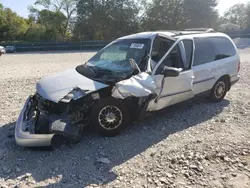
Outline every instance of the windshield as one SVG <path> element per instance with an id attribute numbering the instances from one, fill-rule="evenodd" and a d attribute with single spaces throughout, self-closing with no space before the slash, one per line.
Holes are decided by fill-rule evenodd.
<path id="1" fill-rule="evenodd" d="M 131 66 L 130 61 L 132 59 L 134 60 L 142 71 L 146 70 L 147 58 L 146 58 L 149 53 L 150 49 L 150 39 L 125 39 L 123 40 L 119 40 L 112 43 L 100 51 L 95 55 L 85 64 L 77 67 L 77 71 L 81 74 L 85 76 L 89 77 L 93 79 L 105 82 L 114 82 L 125 79 L 131 76 L 136 70 Z"/>
<path id="2" fill-rule="evenodd" d="M 127 72 L 132 71 L 132 67 L 130 66 L 129 61 L 131 59 L 135 60 L 135 61 L 142 70 L 146 67 L 146 63 L 143 60 L 148 53 L 149 53 L 150 41 L 149 39 L 125 39 L 123 40 L 116 41 L 99 52 L 87 62 L 86 66 L 89 66 L 101 69 L 106 69 L 115 72 L 119 73 L 120 72 Z"/>

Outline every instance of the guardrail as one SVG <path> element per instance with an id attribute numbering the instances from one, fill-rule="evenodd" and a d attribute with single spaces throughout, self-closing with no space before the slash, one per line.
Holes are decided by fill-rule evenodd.
<path id="1" fill-rule="evenodd" d="M 232 38 L 250 38 L 250 29 L 242 29 L 238 30 L 229 30 L 221 31 L 226 34 Z"/>
<path id="2" fill-rule="evenodd" d="M 16 52 L 37 52 L 56 51 L 71 51 L 92 50 L 98 50 L 104 47 L 112 41 L 89 41 L 69 42 L 59 42 L 55 41 L 53 42 L 12 42 L 0 43 L 0 46 L 5 46 L 3 47 L 10 46 L 14 46 Z M 225 33 L 231 37 L 232 38 L 239 38 L 237 37 L 244 38 L 250 38 L 250 29 L 243 29 L 239 30 L 232 30 L 220 31 L 224 33 Z"/>
<path id="3" fill-rule="evenodd" d="M 111 42 L 109 41 L 82 41 L 80 42 L 23 42 L 25 43 L 17 42 L 13 43 L 9 42 L 7 43 L 0 43 L 0 46 L 5 46 L 3 47 L 10 46 L 14 46 L 16 52 L 30 52 L 49 51 L 70 51 L 93 50 L 98 50 L 104 47 Z"/>

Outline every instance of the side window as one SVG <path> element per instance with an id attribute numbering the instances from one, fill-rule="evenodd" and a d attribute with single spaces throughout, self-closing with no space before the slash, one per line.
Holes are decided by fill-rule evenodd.
<path id="1" fill-rule="evenodd" d="M 176 46 L 165 59 L 162 64 L 165 66 L 178 68 L 182 68 L 183 66 L 183 62 L 181 56 L 180 49 L 178 45 L 176 45 Z"/>
<path id="2" fill-rule="evenodd" d="M 185 49 L 186 55 L 186 65 L 184 65 L 186 69 L 191 69 L 192 58 L 193 54 L 193 41 L 189 40 L 184 40 L 182 41 Z"/>
<path id="3" fill-rule="evenodd" d="M 172 50 L 168 56 L 166 57 L 158 68 L 156 72 L 156 74 L 161 74 L 161 72 L 164 68 L 164 66 L 179 68 L 183 68 L 183 61 L 182 61 L 180 49 L 178 45 L 176 45 Z"/>
<path id="4" fill-rule="evenodd" d="M 236 53 L 236 51 L 231 41 L 226 38 L 220 37 L 212 37 L 214 38 L 210 38 L 210 40 L 213 45 L 215 52 L 215 56 L 216 54 L 215 60 L 218 60 L 230 57 L 235 55 Z"/>
<path id="5" fill-rule="evenodd" d="M 158 63 L 171 47 L 172 46 L 174 42 L 168 39 L 161 37 L 156 37 L 153 44 L 152 56 L 152 60 L 156 62 L 157 63 Z"/>
<path id="6" fill-rule="evenodd" d="M 209 39 L 210 38 L 196 38 L 194 39 L 195 43 L 195 49 L 194 62 L 193 66 L 201 65 L 207 63 L 214 61 L 216 59 L 216 55 L 214 49 L 214 47 Z"/>

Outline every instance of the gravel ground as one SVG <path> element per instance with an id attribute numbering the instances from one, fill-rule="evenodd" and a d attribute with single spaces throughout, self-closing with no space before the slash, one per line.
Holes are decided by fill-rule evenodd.
<path id="1" fill-rule="evenodd" d="M 197 99 L 185 102 L 153 114 L 144 121 L 134 123 L 119 136 L 112 138 L 104 138 L 87 132 L 79 144 L 63 146 L 59 149 L 53 151 L 25 149 L 16 145 L 14 141 L 14 128 L 16 120 L 27 96 L 34 93 L 36 81 L 45 75 L 69 68 L 74 67 L 94 54 L 91 52 L 82 54 L 78 53 L 23 54 L 3 55 L 0 59 L 0 94 L 1 98 L 0 113 L 0 187 L 123 187 L 159 187 L 194 188 L 199 187 L 224 188 L 250 188 L 250 129 L 249 125 L 250 119 L 250 65 L 248 61 L 250 57 L 250 50 L 245 49 L 240 52 L 242 61 L 241 80 L 231 90 L 224 101 L 218 104 L 212 104 L 203 99 Z"/>

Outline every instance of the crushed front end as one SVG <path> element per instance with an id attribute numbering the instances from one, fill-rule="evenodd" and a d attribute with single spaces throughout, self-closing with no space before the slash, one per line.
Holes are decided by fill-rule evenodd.
<path id="1" fill-rule="evenodd" d="M 59 136 L 76 141 L 80 140 L 83 128 L 87 126 L 88 122 L 89 113 L 89 109 L 94 102 L 92 96 L 88 101 L 88 97 L 66 103 L 64 102 L 55 103 L 51 101 L 45 99 L 38 94 L 34 94 L 36 95 L 28 97 L 22 110 L 17 121 L 15 131 L 15 139 L 17 144 L 21 146 L 28 147 L 34 147 L 49 146 L 53 145 L 53 141 L 58 142 L 56 139 Z"/>

